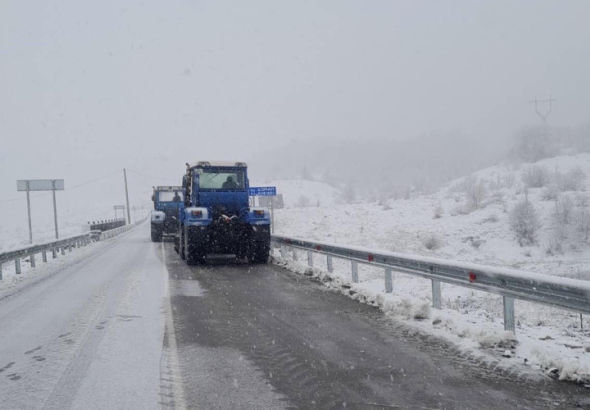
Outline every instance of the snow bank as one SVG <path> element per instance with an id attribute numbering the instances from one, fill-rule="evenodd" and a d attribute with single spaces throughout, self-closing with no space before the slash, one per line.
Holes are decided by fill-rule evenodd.
<path id="1" fill-rule="evenodd" d="M 431 301 L 427 295 L 418 296 L 396 278 L 393 294 L 384 293 L 383 278 L 369 277 L 359 283 L 352 283 L 347 279 L 343 269 L 329 273 L 322 269 L 307 267 L 291 260 L 273 256 L 272 262 L 295 272 L 319 281 L 331 290 L 339 292 L 357 301 L 377 307 L 390 317 L 426 334 L 444 339 L 454 344 L 461 355 L 468 357 L 497 370 L 519 375 L 524 378 L 537 380 L 546 377 L 586 384 L 590 384 L 590 337 L 573 334 L 564 334 L 553 326 L 530 326 L 519 324 L 516 336 L 511 332 L 504 331 L 502 321 L 484 309 L 466 312 L 445 308 L 438 310 L 430 308 Z M 420 279 L 414 278 L 413 285 Z M 340 264 L 341 268 L 350 265 Z"/>

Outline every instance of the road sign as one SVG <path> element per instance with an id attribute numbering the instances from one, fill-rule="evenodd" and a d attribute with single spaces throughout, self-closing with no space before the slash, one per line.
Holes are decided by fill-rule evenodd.
<path id="1" fill-rule="evenodd" d="M 256 197 L 256 196 L 263 197 L 274 197 L 277 195 L 277 191 L 276 187 L 249 187 L 249 196 Z M 274 234 L 274 222 L 275 218 L 274 205 L 274 201 L 271 201 L 271 230 Z"/>
<path id="2" fill-rule="evenodd" d="M 277 191 L 276 187 L 250 187 L 249 190 L 249 196 L 275 196 L 277 195 Z"/>
<path id="3" fill-rule="evenodd" d="M 64 190 L 64 179 L 58 179 L 56 180 L 17 180 L 17 191 L 36 191 L 59 190 Z"/>
<path id="4" fill-rule="evenodd" d="M 27 197 L 28 220 L 29 228 L 29 233 L 30 243 L 33 243 L 31 214 L 30 199 L 29 191 L 52 191 L 53 195 L 54 222 L 56 239 L 59 239 L 58 227 L 55 190 L 64 190 L 64 179 L 48 179 L 46 180 L 17 180 L 17 191 L 26 191 Z"/>

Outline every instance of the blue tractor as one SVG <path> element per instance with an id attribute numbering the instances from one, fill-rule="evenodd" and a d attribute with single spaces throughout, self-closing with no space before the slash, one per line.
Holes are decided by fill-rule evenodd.
<path id="1" fill-rule="evenodd" d="M 183 194 L 182 187 L 178 186 L 158 186 L 153 188 L 152 200 L 154 203 L 154 210 L 151 214 L 151 237 L 153 242 L 160 242 L 164 236 L 176 236 L 178 233 L 179 219 L 179 215 L 184 206 L 183 199 Z"/>
<path id="2" fill-rule="evenodd" d="M 251 263 L 267 263 L 270 250 L 270 232 L 271 222 L 268 208 L 251 208 L 249 204 L 247 166 L 244 162 L 202 161 L 187 165 L 186 173 L 183 178 L 184 209 L 180 214 L 179 253 L 189 266 L 204 262 L 206 255 L 234 255 L 239 259 L 246 259 Z"/>

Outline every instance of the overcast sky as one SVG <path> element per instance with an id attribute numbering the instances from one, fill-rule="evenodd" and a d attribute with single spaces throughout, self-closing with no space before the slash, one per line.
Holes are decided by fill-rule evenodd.
<path id="1" fill-rule="evenodd" d="M 521 125 L 538 122 L 528 101 L 537 95 L 544 98 L 550 93 L 558 100 L 549 121 L 556 125 L 572 125 L 588 120 L 590 57 L 590 1 L 376 1 L 251 1 L 111 1 L 85 2 L 77 0 L 47 1 L 5 0 L 0 3 L 0 200 L 18 197 L 15 180 L 25 178 L 65 178 L 67 188 L 125 167 L 162 180 L 134 179 L 133 186 L 179 181 L 185 162 L 202 158 L 249 159 L 258 151 L 288 139 L 359 139 L 373 137 L 404 139 L 437 130 L 459 129 L 465 135 L 489 136 L 506 135 Z M 110 203 L 121 197 L 120 178 L 112 180 L 114 194 L 93 191 Z M 11 219 L 22 217 L 11 202 Z"/>

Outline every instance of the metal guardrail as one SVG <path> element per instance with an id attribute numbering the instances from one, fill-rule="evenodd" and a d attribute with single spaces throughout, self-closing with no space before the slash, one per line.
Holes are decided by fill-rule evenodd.
<path id="1" fill-rule="evenodd" d="M 14 261 L 16 273 L 19 274 L 22 272 L 21 265 L 21 260 L 29 256 L 31 267 L 36 267 L 36 254 L 42 254 L 42 262 L 47 262 L 47 253 L 51 252 L 53 259 L 57 258 L 58 252 L 65 256 L 67 248 L 71 252 L 73 248 L 77 248 L 88 245 L 97 236 L 93 231 L 85 234 L 41 244 L 34 245 L 11 251 L 0 253 L 0 281 L 2 278 L 2 265 L 8 262 Z"/>
<path id="2" fill-rule="evenodd" d="M 88 222 L 89 225 L 91 230 L 105 231 L 117 228 L 123 226 L 125 226 L 126 222 L 127 221 L 123 218 L 124 219 L 118 219 L 103 221 L 105 220 L 99 221 L 93 221 L 92 223 Z"/>
<path id="3" fill-rule="evenodd" d="M 34 245 L 11 251 L 0 253 L 0 280 L 2 280 L 2 265 L 8 262 L 14 261 L 16 273 L 19 274 L 22 272 L 21 265 L 21 260 L 28 257 L 32 268 L 36 267 L 36 254 L 42 254 L 42 258 L 43 262 L 47 262 L 47 254 L 51 251 L 53 259 L 57 258 L 58 253 L 65 255 L 67 250 L 71 251 L 75 248 L 88 245 L 93 241 L 96 241 L 111 238 L 121 233 L 129 230 L 147 220 L 147 217 L 135 222 L 135 223 L 106 231 L 94 230 L 84 234 L 41 244 Z"/>
<path id="4" fill-rule="evenodd" d="M 503 296 L 504 329 L 515 332 L 515 318 L 514 303 L 515 299 L 542 304 L 583 314 L 590 314 L 590 281 L 584 281 L 510 269 L 473 264 L 426 257 L 408 255 L 383 251 L 376 251 L 355 247 L 350 247 L 320 242 L 315 242 L 279 235 L 272 235 L 273 245 L 280 248 L 282 259 L 287 256 L 286 248 L 301 249 L 307 251 L 308 266 L 313 266 L 313 252 L 327 255 L 327 267 L 329 272 L 333 272 L 333 257 L 351 260 L 352 281 L 358 284 L 358 263 L 381 267 L 385 269 L 385 289 L 387 293 L 393 293 L 393 271 L 419 276 L 432 281 L 432 303 L 434 308 L 442 309 L 441 282 L 496 294 Z M 293 252 L 294 260 L 297 260 L 297 253 Z"/>
<path id="5" fill-rule="evenodd" d="M 129 230 L 142 223 L 148 219 L 149 215 L 148 213 L 148 216 L 147 216 L 140 220 L 136 221 L 132 224 L 126 225 L 112 229 L 101 232 L 100 237 L 99 235 L 99 240 L 103 240 L 111 238 Z"/>

